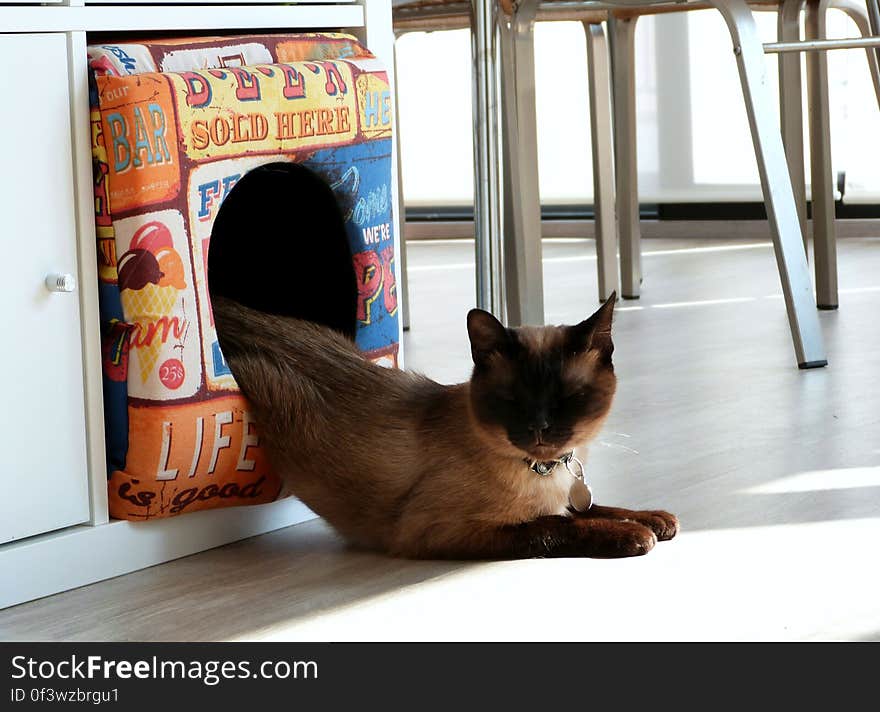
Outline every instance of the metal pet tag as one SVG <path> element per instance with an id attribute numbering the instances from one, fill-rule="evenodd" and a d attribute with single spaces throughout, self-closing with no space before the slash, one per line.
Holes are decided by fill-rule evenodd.
<path id="1" fill-rule="evenodd" d="M 582 512 L 589 510 L 592 504 L 592 493 L 588 485 L 585 480 L 585 469 L 583 463 L 577 458 L 572 455 L 565 462 L 566 469 L 572 474 L 575 479 L 570 489 L 569 496 L 570 506 L 577 511 Z"/>
<path id="2" fill-rule="evenodd" d="M 589 510 L 592 504 L 592 493 L 588 485 L 579 479 L 576 479 L 572 485 L 569 495 L 570 506 L 577 511 L 582 512 Z"/>

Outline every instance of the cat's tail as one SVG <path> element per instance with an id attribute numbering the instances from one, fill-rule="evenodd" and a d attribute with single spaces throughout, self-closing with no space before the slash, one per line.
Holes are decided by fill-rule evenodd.
<path id="1" fill-rule="evenodd" d="M 329 390 L 337 386 L 351 391 L 351 380 L 369 380 L 375 367 L 364 360 L 352 341 L 327 327 L 292 317 L 276 315 L 248 308 L 238 302 L 219 296 L 212 296 L 212 307 L 219 344 L 225 361 L 242 392 L 259 413 L 275 417 L 287 415 L 293 417 L 300 409 L 319 409 Z"/>
<path id="2" fill-rule="evenodd" d="M 212 308 L 217 334 L 221 349 L 227 361 L 239 355 L 249 353 L 272 354 L 295 360 L 307 355 L 311 363 L 316 350 L 336 352 L 340 350 L 350 354 L 358 352 L 352 342 L 346 337 L 323 325 L 292 317 L 267 313 L 247 307 L 236 301 L 220 296 L 212 296 Z"/>
<path id="3" fill-rule="evenodd" d="M 274 332 L 274 325 L 267 323 L 267 314 L 244 306 L 238 302 L 224 297 L 212 295 L 211 304 L 218 339 L 224 357 L 228 363 L 230 359 L 260 349 L 260 343 L 266 335 Z"/>

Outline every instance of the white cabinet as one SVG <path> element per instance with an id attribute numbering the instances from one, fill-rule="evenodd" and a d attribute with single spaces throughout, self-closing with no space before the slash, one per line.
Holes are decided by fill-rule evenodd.
<path id="1" fill-rule="evenodd" d="M 71 136 L 67 41 L 65 34 L 0 34 L 0 157 L 3 178 L 0 191 L 0 395 L 0 543 L 80 523 L 89 519 L 80 304 L 76 291 L 51 292 L 45 281 L 49 274 L 78 275 Z M 71 288 L 71 283 L 54 286 Z"/>

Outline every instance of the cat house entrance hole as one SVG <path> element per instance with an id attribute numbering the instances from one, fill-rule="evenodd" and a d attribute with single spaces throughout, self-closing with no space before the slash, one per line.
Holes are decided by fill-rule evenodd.
<path id="1" fill-rule="evenodd" d="M 207 275 L 210 294 L 232 299 L 253 309 L 322 323 L 354 339 L 356 325 L 357 285 L 343 214 L 331 188 L 319 175 L 304 166 L 289 161 L 262 165 L 249 171 L 234 185 L 225 198 L 214 221 L 208 253 Z"/>

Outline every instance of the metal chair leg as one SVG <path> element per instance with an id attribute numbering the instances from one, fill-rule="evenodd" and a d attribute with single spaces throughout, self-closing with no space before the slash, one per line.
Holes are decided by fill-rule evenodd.
<path id="1" fill-rule="evenodd" d="M 504 255 L 505 297 L 508 325 L 544 324 L 542 245 L 537 143 L 534 52 L 534 24 L 538 0 L 524 0 L 517 5 L 508 25 L 500 23 L 503 53 L 502 66 L 502 93 L 504 110 L 502 114 L 502 140 L 504 160 Z"/>
<path id="2" fill-rule="evenodd" d="M 792 187 L 780 134 L 773 108 L 773 98 L 768 86 L 763 48 L 752 13 L 745 0 L 709 0 L 724 18 L 732 38 L 768 215 L 795 350 L 799 367 L 810 368 L 827 365 L 817 313 L 813 305 L 813 294 Z"/>
<path id="3" fill-rule="evenodd" d="M 474 178 L 474 210 L 476 285 L 476 302 L 478 306 L 503 318 L 502 241 L 500 229 L 501 213 L 500 167 L 498 152 L 496 44 L 495 40 L 497 3 L 486 0 L 471 0 L 471 40 L 473 72 Z"/>
<path id="4" fill-rule="evenodd" d="M 800 53 L 780 53 L 778 61 L 781 131 L 795 198 L 801 230 L 804 240 L 804 247 L 808 255 L 806 196 L 804 158 L 801 58 Z M 785 0 L 778 12 L 778 42 L 800 41 L 800 16 L 805 0 Z"/>
<path id="5" fill-rule="evenodd" d="M 611 105 L 608 49 L 604 27 L 600 24 L 585 23 L 584 27 L 587 43 L 589 100 L 590 106 L 596 247 L 597 255 L 599 300 L 604 302 L 614 291 L 619 291 L 619 278 L 617 262 L 617 235 L 614 196 L 614 178 L 613 133 L 611 119 Z"/>
<path id="6" fill-rule="evenodd" d="M 635 17 L 619 18 L 611 16 L 609 23 L 611 37 L 613 96 L 614 143 L 617 213 L 619 231 L 621 294 L 623 298 L 634 299 L 639 297 L 642 276 L 638 192 L 635 84 Z"/>
<path id="7" fill-rule="evenodd" d="M 865 0 L 868 20 L 871 34 L 876 35 L 880 34 L 880 0 Z M 880 48 L 874 48 L 875 61 L 880 62 Z M 877 99 L 880 100 L 880 94 Z"/>
<path id="8" fill-rule="evenodd" d="M 830 106 L 828 84 L 827 52 L 808 52 L 807 57 L 808 115 L 811 152 L 811 192 L 814 258 L 816 281 L 816 303 L 820 309 L 837 309 L 838 299 L 834 191 L 832 167 L 830 131 Z M 806 0 L 806 39 L 823 39 L 826 35 L 825 17 L 828 0 Z"/>
<path id="9" fill-rule="evenodd" d="M 522 193 L 520 185 L 520 156 L 518 150 L 517 93 L 512 32 L 511 23 L 500 16 L 498 28 L 500 79 L 499 83 L 501 108 L 499 121 L 501 173 L 502 247 L 504 251 L 504 283 L 505 313 L 501 320 L 512 327 L 522 323 L 521 315 L 517 309 L 518 299 L 509 304 L 507 300 L 511 290 L 518 293 L 518 278 L 515 260 L 511 260 L 508 247 L 524 235 L 522 215 L 518 202 Z M 511 306 L 517 313 L 512 323 L 509 313 Z"/>
<path id="10" fill-rule="evenodd" d="M 403 189 L 399 187 L 400 210 L 401 214 L 398 223 L 401 227 L 400 243 L 399 265 L 400 281 L 397 292 L 398 299 L 401 306 L 401 324 L 403 330 L 409 330 L 411 326 L 409 302 L 408 270 L 407 255 L 405 210 L 403 200 Z M 398 163 L 400 163 L 399 152 L 398 154 Z M 399 170 L 398 175 L 400 181 L 400 171 Z"/>
<path id="11" fill-rule="evenodd" d="M 400 304 L 402 328 L 407 331 L 410 327 L 409 294 L 408 286 L 406 232 L 405 205 L 404 201 L 402 163 L 400 144 L 400 130 L 401 125 L 399 117 L 398 84 L 397 57 L 395 44 L 394 60 L 395 92 L 394 101 L 395 121 L 396 131 L 394 140 L 397 146 L 397 179 L 399 215 L 396 223 L 399 227 L 400 233 L 399 237 L 400 253 L 398 257 L 400 280 L 397 291 L 398 300 Z"/>

